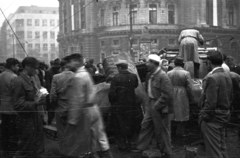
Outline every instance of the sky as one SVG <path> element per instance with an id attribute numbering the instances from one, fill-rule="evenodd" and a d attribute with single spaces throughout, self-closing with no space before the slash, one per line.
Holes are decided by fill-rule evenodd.
<path id="1" fill-rule="evenodd" d="M 3 11 L 7 18 L 10 13 L 14 13 L 18 8 L 18 7 L 23 6 L 31 6 L 31 5 L 47 7 L 58 7 L 59 5 L 59 4 L 58 0 L 0 0 L 0 7 Z M 0 11 L 0 27 L 1 27 L 4 20 L 4 17 Z"/>

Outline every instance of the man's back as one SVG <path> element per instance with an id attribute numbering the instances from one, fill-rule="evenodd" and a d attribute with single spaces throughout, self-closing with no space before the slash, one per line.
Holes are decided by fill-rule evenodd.
<path id="1" fill-rule="evenodd" d="M 127 104 L 134 104 L 135 100 L 135 88 L 137 88 L 138 84 L 138 80 L 136 75 L 131 73 L 127 71 L 125 71 L 118 74 L 114 77 L 111 85 L 110 92 L 111 93 L 115 93 L 117 95 L 112 99 L 116 101 L 113 102 L 113 104 L 123 105 Z M 108 99 L 111 99 L 111 94 L 110 94 L 110 98 Z"/>
<path id="2" fill-rule="evenodd" d="M 7 113 L 11 114 L 14 113 L 13 102 L 12 95 L 13 97 L 13 89 L 14 79 L 18 78 L 17 77 L 17 75 L 13 72 L 10 70 L 6 70 L 1 74 L 0 75 L 0 102 L 0 112 L 3 113 Z"/>
<path id="3" fill-rule="evenodd" d="M 53 78 L 51 90 L 50 97 L 52 102 L 57 102 L 58 104 L 57 110 L 58 109 L 66 109 L 67 105 L 67 97 L 66 92 L 69 81 L 74 75 L 74 73 L 70 71 L 63 71 L 62 73 L 54 75 Z"/>

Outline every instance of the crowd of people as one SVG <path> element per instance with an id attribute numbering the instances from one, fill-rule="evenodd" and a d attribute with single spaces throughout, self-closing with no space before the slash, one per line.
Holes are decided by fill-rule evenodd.
<path id="1" fill-rule="evenodd" d="M 52 61 L 49 69 L 45 64 L 32 57 L 27 57 L 20 63 L 17 59 L 11 58 L 7 59 L 3 70 L 0 75 L 0 109 L 2 122 L 1 129 L 3 154 L 7 158 L 32 158 L 43 157 L 45 152 L 43 124 L 51 124 L 55 117 L 59 144 L 59 150 L 62 156 L 71 158 L 97 155 L 101 158 L 113 158 L 108 139 L 104 126 L 104 121 L 96 100 L 96 91 L 92 77 L 95 73 L 105 75 L 102 62 L 94 66 L 94 60 L 90 60 L 84 64 L 84 57 L 80 54 L 72 54 L 63 58 Z M 194 101 L 192 86 L 193 87 L 190 73 L 184 69 L 184 58 L 177 56 L 174 61 L 175 68 L 169 69 L 168 64 L 168 60 L 162 59 L 156 54 L 150 54 L 146 62 L 147 67 L 149 71 L 144 85 L 148 100 L 144 108 L 138 101 L 138 95 L 135 91 L 141 83 L 138 79 L 137 75 L 128 71 L 128 61 L 120 60 L 116 64 L 119 73 L 106 81 L 111 84 L 108 96 L 111 106 L 109 112 L 107 128 L 113 128 L 113 133 L 117 146 L 120 151 L 128 151 L 140 153 L 148 149 L 153 139 L 157 141 L 157 147 L 164 157 L 168 158 L 173 156 L 171 141 L 171 135 L 177 135 L 183 137 L 187 135 L 185 129 L 186 123 L 189 119 L 190 104 Z M 239 85 L 240 78 L 238 74 L 231 72 L 225 62 L 226 56 L 218 51 L 210 51 L 207 56 L 207 67 L 209 72 L 203 80 L 203 89 L 199 104 L 201 110 L 199 114 L 199 124 L 206 149 L 207 156 L 222 158 L 227 157 L 225 138 L 225 130 L 230 118 L 231 112 L 238 102 L 240 86 Z M 50 95 L 39 97 L 35 96 L 41 91 L 42 87 L 46 88 Z M 172 129 L 172 120 L 178 123 L 177 129 Z M 43 111 L 48 113 L 47 122 L 44 118 Z"/>

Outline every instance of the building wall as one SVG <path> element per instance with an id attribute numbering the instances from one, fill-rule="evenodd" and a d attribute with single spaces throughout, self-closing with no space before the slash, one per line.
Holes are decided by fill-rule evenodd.
<path id="1" fill-rule="evenodd" d="M 6 42 L 9 45 L 6 48 L 8 56 L 6 57 L 15 57 L 21 60 L 28 55 L 29 56 L 33 56 L 47 63 L 53 59 L 58 58 L 58 46 L 57 37 L 59 30 L 58 24 L 59 22 L 58 8 L 41 7 L 33 6 L 28 7 L 19 7 L 13 16 L 8 19 L 13 29 L 26 52 L 24 52 L 18 41 L 16 37 L 14 39 L 14 47 L 13 44 L 13 40 L 12 36 L 13 34 L 9 26 L 6 26 L 5 30 L 10 35 L 6 35 Z M 23 20 L 23 25 L 19 26 L 18 20 Z M 35 25 L 35 20 L 39 20 L 39 26 Z M 46 26 L 43 26 L 43 20 L 47 20 Z M 47 38 L 43 38 L 43 33 L 47 33 Z M 50 22 L 52 20 L 54 21 L 54 25 L 51 25 Z M 39 37 L 36 36 L 35 32 L 39 32 Z M 51 37 L 51 33 L 55 33 L 53 37 Z M 39 47 L 35 44 L 39 44 L 40 48 L 36 48 Z M 31 37 L 27 34 L 31 33 Z M 27 22 L 30 20 L 31 24 Z M 56 46 L 51 47 L 52 44 Z M 45 49 L 44 46 L 48 46 Z M 15 49 L 15 51 L 12 50 Z"/>
<path id="2" fill-rule="evenodd" d="M 217 0 L 215 5 L 214 0 L 136 0 L 132 0 L 132 5 L 137 5 L 136 22 L 133 26 L 133 38 L 135 42 L 133 46 L 134 52 L 139 53 L 140 42 L 142 37 L 142 28 L 146 25 L 149 30 L 149 37 L 152 42 L 151 47 L 153 52 L 157 51 L 165 47 L 169 47 L 178 48 L 178 37 L 181 31 L 186 28 L 195 28 L 201 31 L 205 39 L 214 39 L 206 43 L 210 47 L 216 46 L 227 54 L 236 57 L 235 59 L 240 62 L 240 58 L 238 54 L 239 50 L 239 41 L 240 11 L 239 12 L 240 2 L 236 0 Z M 73 19 L 80 25 L 73 30 L 69 29 L 72 23 L 70 18 L 66 20 L 66 23 L 68 30 L 64 30 L 64 27 L 60 27 L 60 35 L 58 39 L 60 45 L 61 57 L 71 53 L 78 52 L 83 53 L 87 59 L 93 58 L 97 62 L 102 60 L 103 57 L 125 51 L 129 53 L 130 47 L 129 39 L 130 35 L 129 16 L 129 8 L 131 0 L 99 0 L 99 2 L 93 2 L 85 8 L 86 20 L 86 28 L 81 28 L 81 14 L 77 14 L 80 16 Z M 83 1 L 87 4 L 92 0 L 74 0 L 76 1 L 59 0 L 60 6 L 60 21 L 64 21 L 63 10 L 66 9 L 68 14 L 66 17 L 71 16 L 71 6 L 72 2 L 79 4 Z M 156 6 L 156 23 L 150 23 L 150 13 L 149 9 L 152 4 Z M 114 26 L 114 12 L 116 12 L 115 7 L 118 7 L 118 24 Z M 171 15 L 172 8 L 174 8 L 174 23 L 170 23 L 169 18 Z M 102 19 L 101 10 L 104 10 L 104 19 L 102 23 Z M 230 17 L 230 8 L 234 8 Z M 117 45 L 113 45 L 115 40 L 118 40 Z M 71 49 L 72 45 L 74 47 L 78 47 L 78 49 Z M 234 19 L 231 24 L 230 19 Z M 215 10 L 217 7 L 217 13 Z M 65 2 L 66 6 L 63 5 Z"/>

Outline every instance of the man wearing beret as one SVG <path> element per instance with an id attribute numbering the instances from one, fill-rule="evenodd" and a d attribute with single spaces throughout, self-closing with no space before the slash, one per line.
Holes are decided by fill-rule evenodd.
<path id="1" fill-rule="evenodd" d="M 117 140 L 117 145 L 118 143 L 119 150 L 126 150 L 130 149 L 130 138 L 132 137 L 133 131 L 133 127 L 134 129 L 136 123 L 134 119 L 135 114 L 133 112 L 138 110 L 135 110 L 136 107 L 135 102 L 135 90 L 138 86 L 138 80 L 136 74 L 133 74 L 128 71 L 128 65 L 127 61 L 123 60 L 120 60 L 116 65 L 118 69 L 119 73 L 112 78 L 109 95 L 109 100 L 111 104 L 111 109 L 112 121 L 116 122 L 114 128 Z"/>
<path id="2" fill-rule="evenodd" d="M 160 61 L 160 57 L 155 54 L 152 54 L 148 56 L 147 66 L 150 72 L 147 76 L 146 83 L 146 90 L 148 94 L 149 99 L 148 106 L 146 106 L 144 118 L 142 122 L 140 135 L 138 140 L 136 149 L 132 152 L 139 152 L 147 150 L 152 139 L 154 134 L 157 142 L 158 148 L 162 153 L 164 158 L 168 158 L 172 156 L 171 141 L 169 127 L 169 114 L 173 113 L 172 101 L 173 97 L 172 93 L 173 89 L 170 80 L 165 72 L 159 67 Z"/>

